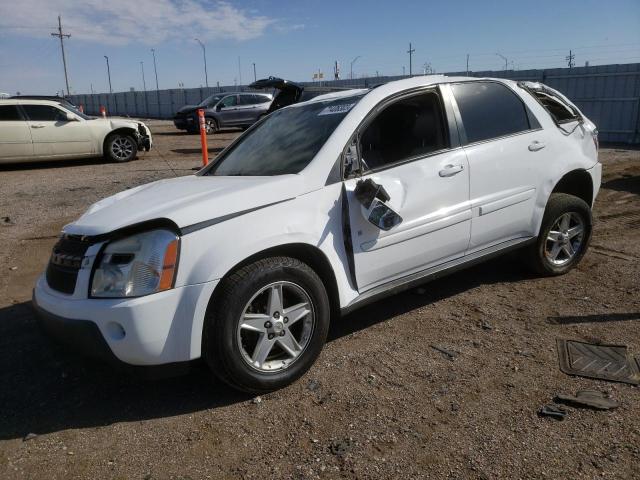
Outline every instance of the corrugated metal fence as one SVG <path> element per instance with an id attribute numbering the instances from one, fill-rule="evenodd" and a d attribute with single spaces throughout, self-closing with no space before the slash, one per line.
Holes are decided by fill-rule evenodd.
<path id="1" fill-rule="evenodd" d="M 469 72 L 469 76 L 507 78 L 515 80 L 525 80 L 540 81 L 560 91 L 573 101 L 598 126 L 601 141 L 639 144 L 640 140 L 640 63 L 629 64 L 550 69 Z M 71 100 L 77 105 L 82 104 L 87 113 L 97 115 L 101 106 L 105 106 L 109 114 L 148 118 L 171 118 L 178 109 L 186 104 L 197 104 L 209 95 L 223 91 L 233 91 L 246 90 L 246 87 L 225 86 L 219 87 L 167 90 L 140 92 L 125 92 L 110 94 L 72 95 Z M 403 78 L 399 77 L 373 77 L 348 80 L 325 81 L 321 83 L 300 82 L 305 85 L 314 85 L 348 87 L 367 87 Z M 445 75 L 466 75 L 466 72 L 452 72 Z"/>

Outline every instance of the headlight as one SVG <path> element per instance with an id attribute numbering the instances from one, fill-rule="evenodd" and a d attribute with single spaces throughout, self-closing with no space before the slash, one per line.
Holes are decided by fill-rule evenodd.
<path id="1" fill-rule="evenodd" d="M 115 298 L 143 296 L 172 288 L 177 267 L 179 238 L 176 234 L 168 230 L 159 229 L 137 234 L 109 243 L 103 251 L 93 275 L 91 290 L 91 297 L 102 297 Z"/>

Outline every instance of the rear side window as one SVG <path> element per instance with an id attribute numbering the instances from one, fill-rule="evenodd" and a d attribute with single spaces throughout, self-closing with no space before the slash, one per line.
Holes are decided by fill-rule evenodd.
<path id="1" fill-rule="evenodd" d="M 16 105 L 5 105 L 0 107 L 0 121 L 21 121 L 22 119 L 20 114 Z"/>
<path id="2" fill-rule="evenodd" d="M 469 143 L 500 137 L 528 130 L 530 126 L 526 107 L 516 94 L 503 85 L 493 82 L 468 82 L 470 83 L 453 84 L 452 89 L 459 108 L 467 138 Z"/>
<path id="3" fill-rule="evenodd" d="M 66 121 L 66 114 L 59 109 L 55 107 L 47 105 L 23 105 L 22 107 L 26 113 L 29 120 L 34 121 Z"/>
<path id="4" fill-rule="evenodd" d="M 533 92 L 535 96 L 550 114 L 556 123 L 568 122 L 577 120 L 578 118 L 577 114 L 567 105 L 559 99 L 555 97 L 540 91 Z"/>
<path id="5" fill-rule="evenodd" d="M 258 103 L 255 96 L 254 95 L 250 95 L 246 94 L 248 95 L 240 95 L 240 105 L 252 105 Z"/>

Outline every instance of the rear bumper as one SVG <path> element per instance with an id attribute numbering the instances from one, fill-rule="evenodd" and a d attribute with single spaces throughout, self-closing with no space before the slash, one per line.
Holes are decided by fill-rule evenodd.
<path id="1" fill-rule="evenodd" d="M 592 207 L 598 194 L 601 185 L 602 177 L 602 165 L 599 161 L 592 167 L 586 171 L 591 175 L 593 186 L 593 196 Z"/>

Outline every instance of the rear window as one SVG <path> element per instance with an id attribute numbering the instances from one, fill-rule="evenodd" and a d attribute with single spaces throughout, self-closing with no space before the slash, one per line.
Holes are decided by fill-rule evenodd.
<path id="1" fill-rule="evenodd" d="M 16 105 L 4 105 L 0 107 L 0 121 L 21 121 L 22 119 Z"/>
<path id="2" fill-rule="evenodd" d="M 517 95 L 504 85 L 494 82 L 469 82 L 452 85 L 453 92 L 459 108 L 467 138 L 469 143 L 500 137 L 525 131 L 530 129 L 528 114 L 525 105 Z"/>

